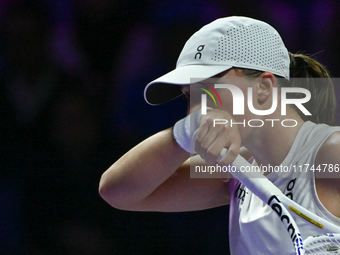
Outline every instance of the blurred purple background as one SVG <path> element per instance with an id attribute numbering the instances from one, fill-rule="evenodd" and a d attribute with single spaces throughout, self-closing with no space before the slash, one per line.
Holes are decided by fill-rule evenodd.
<path id="1" fill-rule="evenodd" d="M 335 13 L 340 7 L 339 0 L 263 0 L 255 1 L 189 0 L 185 1 L 89 0 L 40 0 L 33 1 L 11 0 L 0 0 L 0 84 L 1 120 L 0 131 L 0 254 L 156 254 L 228 254 L 228 207 L 190 213 L 141 213 L 120 211 L 112 208 L 99 197 L 97 189 L 101 173 L 130 148 L 153 133 L 173 125 L 175 121 L 185 115 L 186 101 L 179 99 L 158 107 L 149 106 L 143 100 L 143 89 L 147 83 L 175 67 L 176 60 L 183 45 L 189 36 L 205 24 L 219 17 L 241 15 L 261 19 L 273 25 L 280 33 L 290 51 L 312 54 L 329 68 L 334 77 L 339 77 L 340 45 L 340 20 Z"/>

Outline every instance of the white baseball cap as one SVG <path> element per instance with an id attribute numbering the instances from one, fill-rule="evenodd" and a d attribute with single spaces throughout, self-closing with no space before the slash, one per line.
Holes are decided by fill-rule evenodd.
<path id="1" fill-rule="evenodd" d="M 279 76 L 289 79 L 289 71 L 290 61 L 289 54 L 279 34 L 273 27 L 266 23 L 252 18 L 232 16 L 218 19 L 204 26 L 198 31 L 191 36 L 184 46 L 177 61 L 176 68 L 170 72 L 149 83 L 144 90 L 144 98 L 149 104 L 154 105 L 164 103 L 181 95 L 180 87 L 175 85 L 183 85 L 190 84 L 190 79 L 195 77 L 195 81 L 205 80 L 214 76 L 233 67 L 252 69 L 262 71 L 267 71 Z"/>

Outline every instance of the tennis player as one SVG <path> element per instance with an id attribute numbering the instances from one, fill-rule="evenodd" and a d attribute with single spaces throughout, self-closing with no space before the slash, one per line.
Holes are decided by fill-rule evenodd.
<path id="1" fill-rule="evenodd" d="M 232 179 L 228 182 L 218 179 L 190 178 L 190 164 L 215 164 L 222 149 L 227 148 L 229 152 L 220 160 L 223 165 L 231 164 L 244 147 L 250 152 L 253 158 L 252 165 L 269 168 L 264 174 L 285 194 L 303 207 L 336 225 L 340 226 L 340 176 L 339 172 L 340 156 L 340 127 L 333 127 L 335 106 L 335 99 L 332 81 L 326 68 L 312 58 L 299 54 L 289 53 L 277 31 L 266 23 L 246 17 L 229 17 L 216 20 L 197 31 L 186 43 L 179 57 L 176 69 L 149 83 L 145 90 L 145 98 L 148 103 L 155 105 L 163 103 L 183 94 L 190 95 L 190 78 L 197 78 L 203 83 L 213 77 L 217 84 L 225 84 L 234 81 L 233 85 L 246 94 L 250 87 L 253 92 L 252 101 L 254 108 L 261 111 L 271 109 L 273 103 L 274 87 L 279 90 L 278 105 L 269 115 L 256 115 L 246 107 L 243 115 L 233 114 L 233 99 L 229 89 L 216 89 L 224 103 L 202 115 L 200 109 L 192 112 L 185 118 L 177 122 L 173 127 L 155 134 L 133 148 L 112 165 L 102 176 L 99 189 L 101 197 L 114 207 L 126 210 L 145 211 L 162 211 L 167 212 L 200 210 L 230 204 L 230 219 L 229 230 L 231 254 L 295 254 L 289 235 L 273 211 L 253 194 L 236 179 Z M 287 105 L 286 116 L 281 113 L 281 88 L 291 88 L 302 87 L 311 92 L 311 98 L 304 106 L 312 115 L 306 115 L 292 105 Z M 297 220 L 302 236 L 309 236 L 318 233 L 304 222 Z M 231 125 L 231 123 L 245 123 L 252 119 L 262 120 L 264 124 L 257 128 L 246 125 Z M 229 124 L 213 126 L 213 119 L 229 120 Z M 290 127 L 280 124 L 285 119 L 293 119 L 295 124 Z M 290 166 L 290 171 L 275 171 L 273 167 Z M 308 166 L 307 171 L 299 171 L 301 166 Z M 194 127 L 196 138 L 188 130 Z M 330 173 L 332 178 L 325 178 L 324 172 Z M 297 78 L 302 78 L 303 83 L 296 82 Z M 322 87 L 318 84 L 317 80 L 322 80 Z M 291 95 L 298 99 L 299 93 Z M 324 171 L 315 171 L 319 167 Z M 190 153 L 198 155 L 190 157 Z"/>

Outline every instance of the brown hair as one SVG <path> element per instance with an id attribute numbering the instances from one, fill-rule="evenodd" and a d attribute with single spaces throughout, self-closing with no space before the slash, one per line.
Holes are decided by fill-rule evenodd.
<path id="1" fill-rule="evenodd" d="M 296 110 L 304 121 L 311 121 L 315 123 L 323 123 L 334 126 L 335 122 L 334 114 L 335 116 L 336 100 L 334 90 L 334 86 L 329 72 L 326 67 L 311 57 L 301 54 L 295 54 L 289 53 L 291 62 L 290 65 L 291 81 L 284 79 L 280 79 L 280 86 L 285 87 L 289 86 L 294 87 L 301 87 L 305 88 L 311 92 L 311 100 L 304 104 L 305 108 L 313 115 L 307 116 L 300 111 Z M 256 70 L 237 68 L 245 77 L 255 78 L 264 72 Z M 288 93 L 289 98 L 294 98 L 305 97 L 301 93 Z"/>

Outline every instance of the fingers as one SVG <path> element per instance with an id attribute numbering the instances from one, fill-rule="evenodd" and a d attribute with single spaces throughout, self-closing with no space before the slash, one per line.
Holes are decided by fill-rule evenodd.
<path id="1" fill-rule="evenodd" d="M 219 164 L 223 165 L 227 165 L 226 166 L 233 163 L 234 159 L 235 160 L 239 153 L 240 149 L 240 145 L 241 141 L 238 141 L 238 138 L 240 137 L 234 137 L 233 143 L 232 141 L 230 145 L 229 145 L 227 153 L 223 157 L 220 161 Z"/>
<path id="2" fill-rule="evenodd" d="M 223 148 L 228 148 L 227 154 L 221 159 L 220 163 L 224 165 L 228 165 L 232 163 L 237 156 L 240 150 L 241 140 L 238 132 L 237 127 L 232 127 L 228 124 L 222 125 L 217 125 L 213 126 L 213 119 L 209 117 L 202 121 L 201 125 L 199 128 L 195 141 L 195 151 L 205 160 L 207 164 L 212 164 L 216 163 L 216 161 Z"/>
<path id="3" fill-rule="evenodd" d="M 205 160 L 207 164 L 210 164 L 211 153 L 213 153 L 213 150 L 217 150 L 214 147 L 210 148 L 216 139 L 218 133 L 216 129 L 212 129 L 212 124 L 213 120 L 211 118 L 207 118 L 203 124 L 199 127 L 195 141 L 195 149 L 198 154 Z"/>

